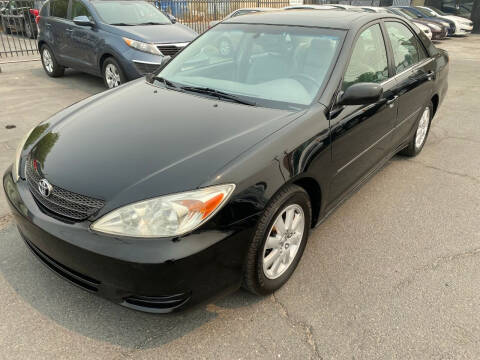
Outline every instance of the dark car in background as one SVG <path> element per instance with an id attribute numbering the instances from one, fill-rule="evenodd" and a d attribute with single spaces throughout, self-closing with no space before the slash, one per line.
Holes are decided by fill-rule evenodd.
<path id="1" fill-rule="evenodd" d="M 422 152 L 431 123 L 448 91 L 448 54 L 436 48 L 423 32 L 398 16 L 360 11 L 312 10 L 291 10 L 240 16 L 225 20 L 204 33 L 153 75 L 79 102 L 38 125 L 19 144 L 14 163 L 3 176 L 3 185 L 18 227 L 27 247 L 54 272 L 82 288 L 133 309 L 160 313 L 171 312 L 244 287 L 257 295 L 271 294 L 287 282 L 302 257 L 310 231 L 398 152 L 412 157 Z M 230 52 L 222 55 L 216 39 L 234 34 L 241 37 Z"/>
<path id="2" fill-rule="evenodd" d="M 420 19 L 426 20 L 431 22 L 440 24 L 446 27 L 448 31 L 448 36 L 454 35 L 456 31 L 456 26 L 455 22 L 448 19 L 441 18 L 429 15 L 412 6 L 400 6 L 396 7 L 393 7 L 399 9 L 404 12 L 415 18 Z"/>
<path id="3" fill-rule="evenodd" d="M 448 34 L 448 27 L 438 22 L 432 21 L 418 17 L 417 15 L 404 10 L 403 8 L 387 7 L 389 12 L 405 18 L 414 23 L 419 23 L 429 27 L 432 33 L 432 40 L 442 40 L 446 38 Z"/>
<path id="4" fill-rule="evenodd" d="M 14 33 L 33 39 L 38 36 L 38 30 L 36 22 L 37 18 L 42 7 L 46 0 L 11 0 L 9 1 L 0 2 L 0 24 L 3 32 L 7 34 Z"/>
<path id="5" fill-rule="evenodd" d="M 161 64 L 164 56 L 174 56 L 196 37 L 197 33 L 188 27 L 173 21 L 154 6 L 144 1 L 100 0 L 49 0 L 41 10 L 38 24 L 40 31 L 38 44 L 44 69 L 49 76 L 56 77 L 63 75 L 65 68 L 73 68 L 84 72 L 103 77 L 106 87 L 112 88 L 156 70 Z"/>

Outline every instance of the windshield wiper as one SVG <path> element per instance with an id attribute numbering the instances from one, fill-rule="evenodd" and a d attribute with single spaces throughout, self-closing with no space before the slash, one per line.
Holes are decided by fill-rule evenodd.
<path id="1" fill-rule="evenodd" d="M 224 99 L 228 100 L 245 105 L 256 106 L 256 103 L 242 98 L 232 94 L 227 93 L 217 90 L 209 88 L 203 87 L 185 86 L 181 86 L 180 89 L 187 91 L 205 94 L 217 97 L 219 99 Z"/>
<path id="2" fill-rule="evenodd" d="M 135 24 L 124 23 L 120 22 L 121 23 L 112 23 L 109 25 L 118 26 L 135 26 Z"/>
<path id="3" fill-rule="evenodd" d="M 164 25 L 167 23 L 151 22 L 146 22 L 137 24 L 138 25 Z"/>
<path id="4" fill-rule="evenodd" d="M 165 84 L 165 86 L 171 88 L 175 89 L 179 89 L 179 87 L 171 81 L 159 76 L 153 76 L 153 79 L 151 80 L 156 80 L 161 82 Z"/>

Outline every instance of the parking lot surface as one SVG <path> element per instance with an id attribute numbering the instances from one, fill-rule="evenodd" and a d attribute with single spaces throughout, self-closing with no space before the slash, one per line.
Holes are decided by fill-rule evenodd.
<path id="1" fill-rule="evenodd" d="M 451 58 L 449 92 L 433 123 L 428 141 L 422 153 L 414 159 L 395 157 L 376 175 L 311 234 L 304 256 L 293 276 L 283 288 L 272 296 L 260 298 L 241 291 L 207 305 L 179 314 L 157 316 L 128 310 L 87 293 L 58 278 L 36 260 L 23 243 L 8 213 L 3 191 L 0 196 L 0 359 L 224 359 L 476 359 L 480 358 L 480 82 L 480 35 L 443 41 L 439 46 L 448 50 Z M 35 124 L 76 101 L 103 90 L 103 80 L 68 70 L 65 77 L 56 79 L 47 78 L 38 62 L 2 65 L 0 77 L 0 169 L 2 173 L 12 161 L 16 145 L 25 132 Z"/>

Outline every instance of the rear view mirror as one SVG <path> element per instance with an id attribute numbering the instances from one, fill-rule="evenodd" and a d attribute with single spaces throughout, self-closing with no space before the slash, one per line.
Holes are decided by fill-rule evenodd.
<path id="1" fill-rule="evenodd" d="M 73 22 L 77 25 L 80 26 L 93 26 L 95 25 L 93 21 L 92 21 L 86 16 L 78 16 L 73 18 Z"/>
<path id="2" fill-rule="evenodd" d="M 177 20 L 176 17 L 168 13 L 166 13 L 167 17 L 169 18 L 173 25 L 174 24 L 178 21 Z"/>
<path id="3" fill-rule="evenodd" d="M 383 89 L 380 85 L 373 83 L 358 83 L 354 84 L 347 88 L 339 100 L 338 105 L 365 105 L 372 104 L 378 102 L 381 98 L 383 93 Z"/>

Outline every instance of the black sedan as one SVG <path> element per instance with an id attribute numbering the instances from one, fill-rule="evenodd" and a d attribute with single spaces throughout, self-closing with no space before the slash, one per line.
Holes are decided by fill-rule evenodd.
<path id="1" fill-rule="evenodd" d="M 3 184 L 20 233 L 29 249 L 54 272 L 80 287 L 130 308 L 152 312 L 170 312 L 243 287 L 261 296 L 277 290 L 292 276 L 305 248 L 310 230 L 396 153 L 414 157 L 422 150 L 433 118 L 447 92 L 448 55 L 434 46 L 421 31 L 395 15 L 360 12 L 295 10 L 247 15 L 226 20 L 200 36 L 156 73 L 75 104 L 34 128 L 20 145 L 15 162 L 4 175 Z M 218 38 L 233 38 L 231 52 L 219 51 Z"/>

